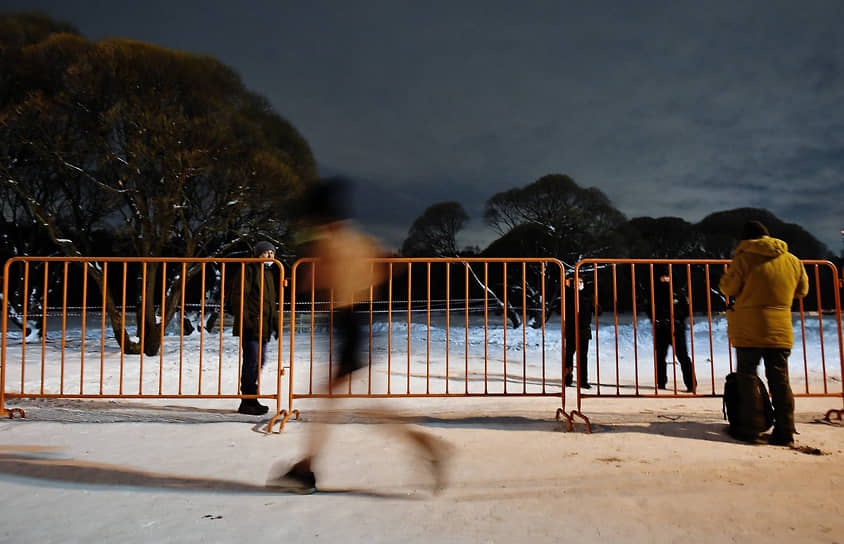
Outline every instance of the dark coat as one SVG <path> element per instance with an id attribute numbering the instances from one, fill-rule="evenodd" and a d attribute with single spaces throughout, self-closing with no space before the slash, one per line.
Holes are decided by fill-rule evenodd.
<path id="1" fill-rule="evenodd" d="M 233 327 L 233 335 L 238 336 L 241 332 L 244 340 L 260 340 L 267 343 L 271 338 L 272 333 L 278 331 L 278 295 L 276 287 L 276 278 L 271 269 L 264 267 L 262 263 L 247 263 L 244 267 L 244 276 L 241 282 L 241 266 L 237 265 L 230 267 L 230 279 L 226 282 L 228 286 L 226 293 L 229 307 L 234 317 Z M 263 269 L 263 295 L 261 291 L 261 279 Z M 242 290 L 242 313 L 243 317 L 241 325 L 241 288 Z M 263 312 L 261 306 L 263 300 Z"/>
<path id="2" fill-rule="evenodd" d="M 591 291 L 588 287 L 579 292 L 579 322 L 576 322 L 575 311 L 575 290 L 570 286 L 565 286 L 565 326 L 567 335 L 571 336 L 578 327 L 582 333 L 588 332 L 588 338 L 591 338 L 591 324 L 594 311 L 594 299 Z"/>
<path id="3" fill-rule="evenodd" d="M 657 324 L 661 324 L 670 325 L 671 319 L 672 303 L 673 305 L 673 316 L 675 324 L 684 323 L 689 316 L 689 305 L 685 287 L 679 286 L 675 280 L 673 294 L 668 282 L 662 282 L 658 280 L 654 282 L 653 307 L 651 314 L 652 320 Z"/>

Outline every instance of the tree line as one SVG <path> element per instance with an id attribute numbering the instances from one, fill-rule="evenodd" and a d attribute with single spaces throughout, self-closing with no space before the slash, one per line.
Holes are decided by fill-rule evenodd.
<path id="1" fill-rule="evenodd" d="M 432 204 L 414 221 L 402 246 L 401 254 L 411 257 L 458 257 L 517 258 L 552 257 L 562 261 L 569 275 L 577 262 L 584 258 L 691 259 L 730 259 L 739 241 L 743 223 L 748 220 L 759 220 L 767 226 L 772 235 L 786 241 L 791 251 L 801 258 L 839 261 L 824 245 L 799 225 L 782 221 L 767 210 L 756 208 L 741 208 L 716 212 L 693 224 L 679 217 L 641 217 L 627 219 L 598 188 L 583 188 L 567 175 L 551 173 L 521 188 L 515 188 L 495 194 L 484 205 L 484 222 L 499 235 L 487 248 L 458 248 L 457 237 L 470 218 L 461 204 L 451 201 Z M 451 290 L 458 296 L 468 289 L 474 296 L 490 295 L 514 327 L 521 324 L 525 311 L 503 300 L 524 300 L 532 316 L 528 319 L 534 327 L 542 322 L 535 318 L 544 308 L 546 319 L 559 311 L 561 289 L 558 271 L 549 266 L 542 275 L 535 270 L 525 270 L 524 293 L 521 283 L 505 283 L 506 270 L 497 271 L 486 286 L 470 279 L 468 286 L 457 277 Z M 634 302 L 628 288 L 632 273 L 629 268 L 623 268 L 616 282 L 620 287 L 619 300 L 613 301 L 610 296 L 613 291 L 612 278 L 605 274 L 598 274 L 600 302 L 607 308 L 617 303 L 619 311 L 631 311 Z M 723 300 L 706 285 L 705 276 L 692 274 L 691 291 L 699 302 L 709 298 L 723 311 Z M 646 295 L 649 287 L 645 279 L 650 274 L 646 266 L 636 271 L 638 297 Z M 689 289 L 685 273 L 680 267 L 675 267 L 677 288 Z M 440 269 L 431 281 L 434 285 L 444 285 L 445 270 Z M 816 309 L 814 289 L 806 299 L 808 307 Z M 721 272 L 714 268 L 711 280 L 716 285 Z M 824 276 L 822 283 L 834 289 L 835 282 Z M 833 300 L 833 292 L 823 293 L 823 301 Z M 637 302 L 642 306 L 648 301 L 643 298 Z"/>

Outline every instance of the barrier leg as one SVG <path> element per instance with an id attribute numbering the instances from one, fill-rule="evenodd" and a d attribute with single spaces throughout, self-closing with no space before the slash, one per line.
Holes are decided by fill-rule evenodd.
<path id="1" fill-rule="evenodd" d="M 266 430 L 267 434 L 272 434 L 275 423 L 280 417 L 281 420 L 278 431 L 279 435 L 281 431 L 282 431 L 287 420 L 293 417 L 298 421 L 300 417 L 299 411 L 294 409 L 289 413 L 285 410 L 281 410 L 278 414 L 271 419 L 268 424 Z"/>
<path id="2" fill-rule="evenodd" d="M 586 433 L 591 434 L 592 430 L 591 423 L 587 416 L 578 410 L 572 411 L 572 418 L 577 417 L 581 418 L 585 422 L 586 426 Z"/>
<path id="3" fill-rule="evenodd" d="M 838 421 L 842 421 L 842 415 L 844 415 L 844 410 L 834 409 L 828 410 L 824 418 L 825 421 L 830 421 L 831 423 L 831 418 L 832 414 L 836 414 L 837 418 Z"/>
<path id="4" fill-rule="evenodd" d="M 556 414 L 556 420 L 561 422 L 561 416 L 565 417 L 568 423 L 568 430 L 570 433 L 573 429 L 573 423 L 572 416 L 566 412 L 563 408 L 558 408 Z"/>
<path id="5" fill-rule="evenodd" d="M 23 409 L 17 408 L 13 408 L 9 409 L 3 409 L 0 415 L 4 416 L 8 416 L 9 419 L 14 419 L 14 414 L 16 413 L 22 418 L 26 418 L 25 413 Z"/>

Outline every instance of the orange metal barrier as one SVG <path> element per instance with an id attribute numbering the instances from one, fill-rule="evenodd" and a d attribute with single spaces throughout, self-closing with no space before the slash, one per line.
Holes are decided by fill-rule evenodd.
<path id="1" fill-rule="evenodd" d="M 383 286 L 372 286 L 355 308 L 368 319 L 366 369 L 336 390 L 327 389 L 333 366 L 333 295 L 309 288 L 297 293 L 297 277 L 313 279 L 320 262 L 304 258 L 293 265 L 288 321 L 280 310 L 278 340 L 270 342 L 276 352 L 255 398 L 276 399 L 276 411 L 267 428 L 300 414 L 293 407 L 294 399 L 335 397 L 362 398 L 531 396 L 560 397 L 557 419 L 566 418 L 571 431 L 576 416 L 592 427 L 581 408 L 583 399 L 609 397 L 720 397 L 724 375 L 734 367 L 724 317 L 725 303 L 716 288 L 729 260 L 586 259 L 575 265 L 575 279 L 583 276 L 601 314 L 595 317 L 587 370 L 594 389 L 576 389 L 576 410 L 566 412 L 565 364 L 564 267 L 556 259 L 372 259 L 372 265 L 386 267 L 388 280 Z M 3 268 L 2 361 L 0 368 L 0 413 L 11 417 L 22 410 L 4 408 L 7 398 L 239 398 L 242 342 L 224 334 L 222 319 L 218 334 L 203 329 L 208 314 L 227 306 L 226 275 L 260 259 L 14 258 Z M 795 305 L 795 346 L 789 362 L 795 396 L 844 397 L 841 386 L 844 363 L 842 343 L 840 289 L 844 281 L 829 261 L 803 261 L 810 276 L 810 294 Z M 676 355 L 671 351 L 667 390 L 657 388 L 654 324 L 648 317 L 658 266 L 667 266 L 671 291 L 685 289 L 689 294 L 689 351 L 698 384 L 692 393 L 680 391 Z M 158 326 L 152 334 L 146 320 L 135 321 L 130 306 L 135 302 L 141 315 L 171 313 L 178 319 L 168 335 Z M 282 335 L 290 331 L 288 389 L 282 390 Z M 279 308 L 284 308 L 285 272 L 277 260 Z M 40 335 L 7 330 L 11 320 L 42 330 Z M 185 317 L 192 311 L 199 319 L 198 334 L 185 332 Z M 145 353 L 148 341 L 160 346 L 153 356 Z M 209 285 L 219 287 L 219 295 L 207 295 Z M 125 331 L 136 326 L 137 342 Z M 287 409 L 282 409 L 282 394 L 288 395 Z"/>
<path id="2" fill-rule="evenodd" d="M 563 332 L 564 322 L 558 321 L 565 271 L 558 259 L 442 259 L 383 258 L 370 260 L 372 266 L 385 266 L 387 281 L 383 286 L 370 286 L 368 296 L 358 302 L 354 309 L 369 320 L 364 345 L 369 347 L 365 367 L 338 389 L 329 389 L 334 364 L 334 293 L 320 294 L 311 287 L 297 294 L 297 287 L 305 283 L 312 286 L 319 269 L 319 261 L 310 258 L 297 261 L 291 268 L 290 387 L 288 414 L 280 423 L 280 430 L 289 417 L 300 415 L 293 407 L 294 399 L 335 397 L 354 398 L 534 396 L 557 396 L 565 406 Z M 560 350 L 560 359 L 547 358 L 549 345 Z"/>
<path id="3" fill-rule="evenodd" d="M 726 270 L 730 260 L 620 259 L 584 259 L 575 266 L 575 277 L 585 277 L 594 297 L 596 314 L 601 308 L 605 312 L 595 320 L 593 343 L 587 374 L 598 382 L 591 390 L 577 389 L 577 407 L 570 415 L 584 420 L 589 432 L 592 426 L 581 410 L 583 398 L 614 397 L 709 397 L 722 395 L 724 378 L 733 368 L 732 352 L 727 335 L 725 312 L 727 302 L 717 290 L 718 281 Z M 795 301 L 795 342 L 789 362 L 791 384 L 796 397 L 844 397 L 841 382 L 844 371 L 844 350 L 842 346 L 840 283 L 836 267 L 828 261 L 802 260 L 809 276 L 810 292 L 803 300 Z M 671 359 L 667 360 L 669 389 L 659 389 L 657 381 L 657 357 L 655 325 L 648 311 L 654 303 L 654 288 L 660 268 L 668 274 L 671 293 L 687 292 L 690 314 L 687 320 L 688 351 L 697 383 L 693 391 L 687 393 L 680 379 L 672 318 Z M 578 337 L 578 354 L 581 348 Z"/>
<path id="4" fill-rule="evenodd" d="M 262 259 L 98 258 L 26 257 L 9 259 L 3 271 L 2 332 L 2 366 L 0 372 L 0 414 L 25 416 L 20 408 L 5 409 L 6 399 L 24 398 L 219 399 L 254 398 L 275 399 L 276 414 L 282 413 L 282 360 L 284 269 L 277 260 L 274 272 L 261 266 L 262 273 L 278 274 L 278 336 L 266 339 L 276 351 L 276 360 L 260 361 L 273 378 L 260 380 L 257 396 L 239 394 L 243 342 L 225 326 L 242 327 L 242 323 L 224 323 L 224 307 L 243 303 L 243 269 Z M 214 312 L 219 314 L 218 334 L 206 331 L 207 323 Z M 226 293 L 226 274 L 239 274 L 240 282 L 231 284 L 234 293 Z M 188 313 L 198 321 L 195 333 L 185 331 Z M 23 325 L 20 333 L 9 329 L 11 320 Z M 174 322 L 159 326 L 164 316 L 172 315 Z M 263 301 L 263 282 L 258 300 Z"/>

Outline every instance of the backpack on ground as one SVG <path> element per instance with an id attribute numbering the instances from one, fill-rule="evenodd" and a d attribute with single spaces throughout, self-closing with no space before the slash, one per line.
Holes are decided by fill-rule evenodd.
<path id="1" fill-rule="evenodd" d="M 766 432 L 774 423 L 774 413 L 767 390 L 759 375 L 733 372 L 726 376 L 723 398 L 723 410 L 725 418 L 729 420 L 729 434 L 736 439 L 747 441 L 755 441 L 761 433 Z"/>

